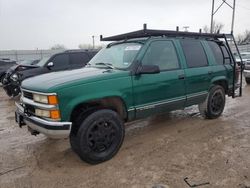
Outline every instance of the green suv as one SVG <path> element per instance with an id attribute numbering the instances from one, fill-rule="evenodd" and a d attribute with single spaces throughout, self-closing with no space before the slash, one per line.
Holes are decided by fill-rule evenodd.
<path id="1" fill-rule="evenodd" d="M 34 135 L 41 133 L 53 138 L 69 137 L 72 149 L 85 161 L 92 164 L 96 164 L 110 159 L 117 153 L 123 142 L 125 128 L 124 123 L 130 121 L 198 104 L 201 114 L 206 118 L 211 119 L 219 117 L 223 112 L 225 104 L 225 95 L 233 95 L 235 79 L 234 68 L 235 62 L 228 44 L 217 39 L 225 35 L 218 35 L 155 30 L 143 30 L 101 39 L 114 41 L 101 50 L 89 63 L 86 67 L 81 69 L 50 73 L 24 80 L 21 87 L 22 92 L 20 103 L 16 103 L 16 121 L 20 126 L 27 125 L 30 132 Z"/>

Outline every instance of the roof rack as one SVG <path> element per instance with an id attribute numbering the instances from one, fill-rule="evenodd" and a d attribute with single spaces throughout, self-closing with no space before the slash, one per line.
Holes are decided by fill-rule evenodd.
<path id="1" fill-rule="evenodd" d="M 156 36 L 178 37 L 182 37 L 201 38 L 215 40 L 224 39 L 224 43 L 227 47 L 229 51 L 231 57 L 233 57 L 233 54 L 231 49 L 229 43 L 233 44 L 236 46 L 236 50 L 240 58 L 240 79 L 239 88 L 239 92 L 236 96 L 235 89 L 236 91 L 236 78 L 235 74 L 233 76 L 233 88 L 232 97 L 234 98 L 240 96 L 242 96 L 242 81 L 243 65 L 241 56 L 234 37 L 233 34 L 222 34 L 218 33 L 214 34 L 208 33 L 202 33 L 200 28 L 200 32 L 187 32 L 179 31 L 179 27 L 177 25 L 176 31 L 170 30 L 157 30 L 147 29 L 147 25 L 145 23 L 142 30 L 140 30 L 132 32 L 122 34 L 103 38 L 102 34 L 101 36 L 100 34 L 100 41 L 119 41 L 131 39 L 136 38 L 142 38 Z M 233 59 L 233 63 L 234 73 L 237 71 L 236 70 L 236 63 L 235 58 L 231 58 Z"/>
<path id="2" fill-rule="evenodd" d="M 100 34 L 100 41 L 118 41 L 131 39 L 136 38 L 141 38 L 155 36 L 159 36 L 178 37 L 185 37 L 204 38 L 208 38 L 212 39 L 225 38 L 225 36 L 233 36 L 230 34 L 219 34 L 221 33 L 216 34 L 206 33 L 202 33 L 201 31 L 196 33 L 197 32 L 187 32 L 179 31 L 179 30 L 178 26 L 176 31 L 170 30 L 157 30 L 147 29 L 147 25 L 145 23 L 142 30 L 139 30 L 131 32 L 113 36 L 103 38 L 102 34 L 101 36 Z"/>

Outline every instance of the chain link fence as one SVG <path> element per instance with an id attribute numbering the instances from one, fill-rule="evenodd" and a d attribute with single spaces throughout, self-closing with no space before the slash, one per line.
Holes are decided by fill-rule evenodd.
<path id="1" fill-rule="evenodd" d="M 47 57 L 52 55 L 56 53 L 58 53 L 63 51 L 65 50 L 7 50 L 5 51 L 0 51 L 0 59 L 8 59 L 18 61 L 27 60 L 31 60 L 42 59 L 43 57 Z"/>

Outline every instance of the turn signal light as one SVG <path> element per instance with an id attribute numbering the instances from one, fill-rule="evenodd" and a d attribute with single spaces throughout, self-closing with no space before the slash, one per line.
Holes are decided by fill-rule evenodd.
<path id="1" fill-rule="evenodd" d="M 58 100 L 56 95 L 51 95 L 49 96 L 48 97 L 48 103 L 54 105 L 58 104 Z"/>
<path id="2" fill-rule="evenodd" d="M 51 110 L 50 113 L 50 118 L 53 119 L 60 119 L 60 111 L 58 110 Z"/>

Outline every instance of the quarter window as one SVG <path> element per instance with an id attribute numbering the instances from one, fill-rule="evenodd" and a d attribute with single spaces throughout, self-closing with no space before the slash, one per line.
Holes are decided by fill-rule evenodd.
<path id="1" fill-rule="evenodd" d="M 172 42 L 170 41 L 155 41 L 150 44 L 150 45 L 142 61 L 142 64 L 147 65 L 155 65 L 159 66 L 160 70 L 172 70 L 180 68 L 178 58 L 176 53 L 175 48 Z"/>
<path id="2" fill-rule="evenodd" d="M 222 52 L 223 50 L 224 58 L 224 63 L 226 64 L 230 64 L 231 63 L 231 59 L 229 54 L 225 46 L 221 46 Z"/>
<path id="3" fill-rule="evenodd" d="M 208 65 L 208 63 L 206 55 L 202 45 L 200 41 L 196 40 L 186 39 L 180 41 L 182 47 L 185 55 L 187 64 L 189 68 L 199 67 L 203 67 Z"/>
<path id="4" fill-rule="evenodd" d="M 224 60 L 223 62 L 223 56 L 222 51 L 218 44 L 214 42 L 208 41 L 208 44 L 213 53 L 215 59 L 217 64 L 223 64 Z"/>

